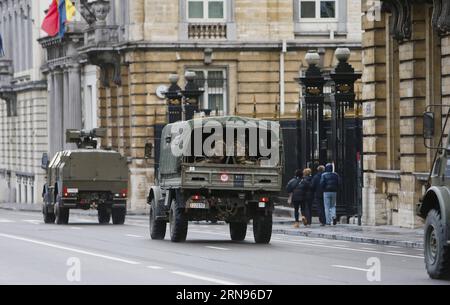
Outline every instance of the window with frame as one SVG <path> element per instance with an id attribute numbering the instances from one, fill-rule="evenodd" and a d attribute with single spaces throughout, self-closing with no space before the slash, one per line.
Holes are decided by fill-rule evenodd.
<path id="1" fill-rule="evenodd" d="M 225 0 L 187 0 L 188 3 L 187 8 L 187 14 L 188 20 L 195 21 L 224 21 L 226 18 L 226 9 Z"/>
<path id="2" fill-rule="evenodd" d="M 300 21 L 305 19 L 309 20 L 325 20 L 336 19 L 338 10 L 337 9 L 337 0 L 299 0 Z"/>
<path id="3" fill-rule="evenodd" d="M 226 69 L 206 69 L 202 70 L 198 69 L 190 69 L 195 72 L 197 76 L 197 82 L 199 87 L 204 89 L 204 94 L 200 98 L 199 102 L 202 109 L 210 109 L 213 113 L 217 110 L 221 114 L 226 115 L 228 111 L 227 86 Z"/>

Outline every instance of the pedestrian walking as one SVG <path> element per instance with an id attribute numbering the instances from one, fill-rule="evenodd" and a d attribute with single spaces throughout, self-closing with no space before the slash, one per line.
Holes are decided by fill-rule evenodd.
<path id="1" fill-rule="evenodd" d="M 287 185 L 286 190 L 289 195 L 288 203 L 294 207 L 294 211 L 295 219 L 294 228 L 298 228 L 299 226 L 299 214 L 300 202 L 298 198 L 298 192 L 296 191 L 301 181 L 302 177 L 302 172 L 301 170 L 297 170 L 294 177 L 289 181 Z"/>
<path id="2" fill-rule="evenodd" d="M 319 215 L 319 219 L 321 226 L 325 226 L 327 222 L 326 223 L 325 209 L 323 197 L 324 194 L 323 189 L 320 183 L 321 179 L 322 176 L 325 171 L 325 166 L 321 165 L 317 167 L 317 172 L 314 176 L 312 181 L 312 185 L 314 196 L 313 205 L 316 206 Z"/>
<path id="3" fill-rule="evenodd" d="M 323 198 L 324 196 L 324 203 L 326 219 L 326 225 L 332 225 L 330 224 L 336 225 L 337 223 L 336 213 L 337 195 L 338 190 L 341 182 L 340 177 L 337 173 L 333 172 L 333 164 L 327 164 L 325 169 L 325 173 L 323 173 L 321 177 L 320 184 L 322 188 L 324 193 Z"/>
<path id="4" fill-rule="evenodd" d="M 302 216 L 302 221 L 305 226 L 310 226 L 312 223 L 312 211 L 313 201 L 314 193 L 313 195 L 312 176 L 312 171 L 309 167 L 303 171 L 303 177 L 297 189 L 299 194 L 297 199 L 300 201 L 300 205 Z"/>

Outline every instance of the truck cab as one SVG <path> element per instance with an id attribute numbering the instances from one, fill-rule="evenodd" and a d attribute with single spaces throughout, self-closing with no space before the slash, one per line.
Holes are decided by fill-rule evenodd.
<path id="1" fill-rule="evenodd" d="M 282 142 L 279 136 L 279 123 L 239 117 L 211 117 L 191 120 L 167 125 L 162 132 L 160 150 L 159 168 L 155 185 L 151 186 L 148 197 L 150 208 L 150 233 L 152 239 L 164 239 L 166 232 L 166 224 L 170 223 L 170 237 L 173 242 L 182 242 L 186 240 L 189 221 L 224 221 L 229 223 L 231 239 L 235 241 L 243 241 L 246 236 L 248 222 L 252 219 L 254 236 L 256 243 L 270 243 L 272 228 L 272 214 L 275 201 L 281 190 L 283 161 L 282 154 Z M 271 151 L 270 156 L 261 152 L 260 146 L 265 146 Z M 241 133 L 242 137 L 236 136 Z"/>
<path id="2" fill-rule="evenodd" d="M 418 209 L 418 215 L 425 220 L 424 252 L 426 268 L 430 277 L 434 279 L 448 279 L 450 276 L 450 172 L 450 137 L 448 137 L 446 145 L 443 145 L 444 134 L 450 117 L 450 109 L 442 129 L 438 146 L 434 147 L 427 145 L 427 141 L 435 138 L 435 116 L 433 112 L 426 112 L 424 115 L 424 132 L 425 146 L 429 149 L 436 151 L 435 160 L 430 173 L 427 189 L 425 194 Z"/>

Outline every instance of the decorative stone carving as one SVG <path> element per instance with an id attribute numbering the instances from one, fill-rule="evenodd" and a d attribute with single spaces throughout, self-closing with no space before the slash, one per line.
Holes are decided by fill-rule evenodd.
<path id="1" fill-rule="evenodd" d="M 108 73 L 109 69 L 113 69 L 113 73 L 112 80 L 116 85 L 121 86 L 121 59 L 119 53 L 112 51 L 94 51 L 88 53 L 88 60 L 91 64 L 101 67 L 101 72 L 100 79 L 104 87 L 109 87 L 110 83 L 110 78 Z"/>
<path id="2" fill-rule="evenodd" d="M 111 9 L 111 6 L 109 0 L 99 0 L 91 2 L 96 20 L 96 24 L 99 25 L 106 25 L 106 19 Z"/>
<path id="3" fill-rule="evenodd" d="M 450 30 L 450 1 L 446 0 L 434 0 L 436 15 L 440 15 L 437 19 L 437 23 L 435 26 L 439 31 L 444 32 L 449 32 Z M 441 2 L 438 5 L 437 2 Z M 438 9 L 439 7 L 440 11 L 439 13 Z"/>

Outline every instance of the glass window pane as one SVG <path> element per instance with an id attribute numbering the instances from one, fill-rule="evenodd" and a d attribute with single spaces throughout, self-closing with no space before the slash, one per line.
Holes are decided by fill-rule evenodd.
<path id="1" fill-rule="evenodd" d="M 301 18 L 315 18 L 316 16 L 316 2 L 314 1 L 301 1 Z"/>
<path id="2" fill-rule="evenodd" d="M 189 18 L 203 18 L 203 2 L 195 1 L 189 1 L 189 8 L 188 10 Z"/>
<path id="3" fill-rule="evenodd" d="M 208 87 L 211 88 L 223 88 L 224 84 L 224 79 L 223 72 L 221 71 L 208 71 Z"/>
<path id="4" fill-rule="evenodd" d="M 321 18 L 335 18 L 336 16 L 336 6 L 335 1 L 321 1 Z"/>
<path id="5" fill-rule="evenodd" d="M 224 18 L 224 5 L 223 1 L 210 1 L 208 4 L 208 10 L 209 18 L 221 19 Z"/>
<path id="6" fill-rule="evenodd" d="M 214 111 L 215 110 L 223 111 L 223 95 L 221 94 L 209 94 L 208 97 L 209 104 L 208 108 Z"/>

